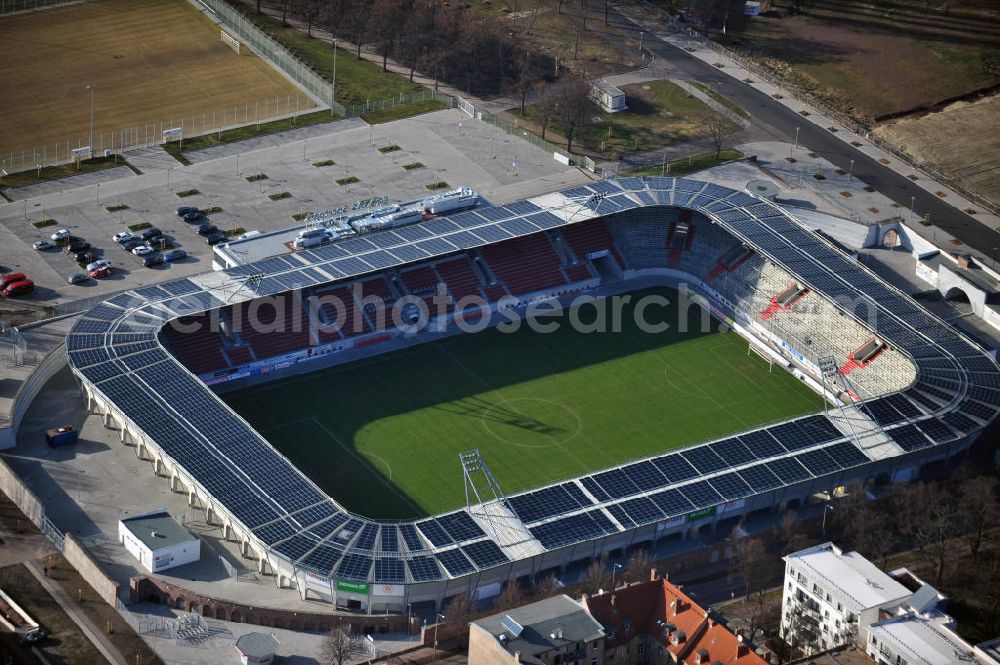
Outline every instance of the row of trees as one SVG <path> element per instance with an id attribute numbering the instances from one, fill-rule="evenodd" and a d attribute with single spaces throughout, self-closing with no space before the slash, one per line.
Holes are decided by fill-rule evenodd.
<path id="1" fill-rule="evenodd" d="M 283 24 L 292 19 L 304 22 L 311 37 L 314 26 L 321 26 L 336 38 L 353 44 L 359 59 L 363 45 L 369 47 L 382 57 L 383 71 L 390 58 L 408 67 L 411 81 L 416 70 L 436 79 L 447 81 L 471 94 L 490 95 L 517 88 L 525 90 L 554 69 L 551 58 L 530 48 L 521 27 L 500 14 L 487 12 L 480 3 L 447 3 L 434 0 L 267 0 L 256 0 L 257 13 L 266 8 L 279 11 Z"/>

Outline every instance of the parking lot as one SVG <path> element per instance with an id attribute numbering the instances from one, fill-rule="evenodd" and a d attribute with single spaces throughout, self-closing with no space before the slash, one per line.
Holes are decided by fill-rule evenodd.
<path id="1" fill-rule="evenodd" d="M 207 154 L 191 154 L 191 166 L 184 166 L 163 153 L 144 156 L 140 165 L 143 175 L 129 174 L 116 179 L 0 205 L 0 264 L 4 271 L 22 271 L 36 282 L 36 291 L 24 301 L 45 305 L 59 305 L 211 269 L 211 249 L 194 224 L 187 224 L 174 213 L 179 205 L 218 210 L 208 217 L 222 231 L 276 230 L 296 224 L 293 215 L 344 205 L 373 196 L 386 195 L 393 201 L 413 200 L 434 193 L 427 185 L 444 182 L 449 187 L 472 186 L 494 204 L 516 200 L 587 180 L 586 174 L 555 161 L 550 153 L 474 120 L 454 108 L 372 127 L 359 121 L 335 123 L 327 134 L 312 135 L 242 152 L 236 143 Z M 72 286 L 65 279 L 80 268 L 71 257 L 59 250 L 35 251 L 32 244 L 62 227 L 93 245 L 93 259 L 109 259 L 113 265 L 109 277 Z M 146 223 L 163 231 L 168 244 L 186 249 L 187 258 L 150 267 L 111 240 L 115 234 Z M 56 224 L 39 228 L 34 225 L 50 218 Z"/>

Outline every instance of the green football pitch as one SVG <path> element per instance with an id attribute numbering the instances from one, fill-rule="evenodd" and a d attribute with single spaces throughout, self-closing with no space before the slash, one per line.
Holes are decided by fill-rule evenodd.
<path id="1" fill-rule="evenodd" d="M 460 452 L 478 448 L 506 494 L 707 440 L 776 420 L 820 409 L 820 397 L 783 370 L 770 371 L 763 359 L 747 353 L 747 342 L 734 333 L 719 332 L 718 321 L 702 332 L 702 315 L 695 306 L 680 312 L 677 291 L 659 288 L 631 293 L 632 302 L 621 307 L 621 332 L 580 332 L 571 327 L 568 313 L 544 318 L 560 325 L 555 332 L 539 333 L 523 325 L 515 333 L 493 330 L 459 336 L 223 395 L 225 400 L 317 484 L 348 509 L 371 518 L 392 519 L 434 514 L 465 505 Z M 642 312 L 647 323 L 668 323 L 666 332 L 644 332 L 635 322 L 636 301 L 650 295 L 669 298 L 671 306 L 647 306 Z M 593 305 L 583 305 L 577 312 L 581 321 L 611 320 L 612 303 L 605 301 L 603 320 Z M 687 318 L 687 333 L 678 323 Z"/>

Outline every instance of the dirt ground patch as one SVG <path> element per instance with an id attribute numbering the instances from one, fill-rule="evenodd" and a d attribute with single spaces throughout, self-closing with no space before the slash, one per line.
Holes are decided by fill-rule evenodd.
<path id="1" fill-rule="evenodd" d="M 932 165 L 946 175 L 953 177 L 966 187 L 977 192 L 996 204 L 1000 204 L 1000 132 L 995 131 L 1000 125 L 1000 93 L 972 103 L 960 102 L 950 105 L 940 112 L 902 119 L 879 127 L 875 132 L 920 160 Z"/>
<path id="2" fill-rule="evenodd" d="M 237 104 L 242 113 L 245 105 L 269 99 L 272 110 L 277 97 L 283 102 L 299 93 L 302 110 L 314 104 L 272 67 L 245 48 L 239 56 L 219 41 L 219 28 L 187 2 L 172 0 L 96 0 L 64 7 L 0 18 L 0 59 L 4 64 L 0 111 L 5 130 L 0 138 L 0 157 L 34 149 L 53 151 L 55 144 L 87 145 L 90 126 L 90 93 L 85 86 L 94 83 L 94 145 L 110 147 L 110 135 L 130 126 L 141 132 L 146 124 L 167 123 L 166 128 L 181 126 L 181 118 L 211 119 L 214 111 L 228 108 L 230 117 Z"/>
<path id="3" fill-rule="evenodd" d="M 1000 5 L 984 0 L 950 3 L 899 0 L 877 4 L 860 0 L 814 0 L 802 3 L 802 12 L 793 16 L 790 1 L 776 3 L 781 17 L 759 17 L 747 22 L 736 47 L 766 61 L 791 82 L 836 102 L 842 109 L 852 108 L 861 117 L 873 118 L 918 108 L 965 94 L 1000 83 Z M 957 5 L 946 12 L 944 4 Z"/>

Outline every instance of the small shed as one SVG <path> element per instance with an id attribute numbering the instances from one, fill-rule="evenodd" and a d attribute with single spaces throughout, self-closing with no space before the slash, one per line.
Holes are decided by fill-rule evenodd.
<path id="1" fill-rule="evenodd" d="M 236 642 L 235 647 L 240 655 L 242 665 L 268 665 L 273 662 L 280 643 L 272 634 L 258 632 L 254 632 L 241 636 Z"/>
<path id="2" fill-rule="evenodd" d="M 123 519 L 119 523 L 119 540 L 126 550 L 136 558 L 145 569 L 151 573 L 159 572 L 197 561 L 200 557 L 200 541 L 189 532 L 163 508 Z"/>
<path id="3" fill-rule="evenodd" d="M 619 112 L 627 109 L 625 93 L 614 85 L 603 79 L 593 82 L 591 93 L 591 97 L 605 112 Z"/>

